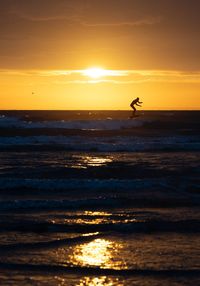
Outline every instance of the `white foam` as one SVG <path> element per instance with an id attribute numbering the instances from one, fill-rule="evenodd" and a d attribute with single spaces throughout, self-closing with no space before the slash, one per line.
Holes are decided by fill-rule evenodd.
<path id="1" fill-rule="evenodd" d="M 37 122 L 27 121 L 23 121 L 16 117 L 12 117 L 0 116 L 0 127 L 9 128 L 54 128 L 70 129 L 89 130 L 117 130 L 130 128 L 143 126 L 142 125 L 148 120 L 139 119 L 137 118 L 133 120 L 113 120 L 109 118 L 105 120 L 75 120 L 47 121 Z"/>

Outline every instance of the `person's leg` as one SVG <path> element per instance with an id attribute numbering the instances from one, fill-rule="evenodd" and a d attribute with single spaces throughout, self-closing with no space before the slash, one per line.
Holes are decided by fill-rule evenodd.
<path id="1" fill-rule="evenodd" d="M 133 116 L 135 116 L 136 110 L 135 106 L 134 105 L 132 106 L 133 110 Z"/>

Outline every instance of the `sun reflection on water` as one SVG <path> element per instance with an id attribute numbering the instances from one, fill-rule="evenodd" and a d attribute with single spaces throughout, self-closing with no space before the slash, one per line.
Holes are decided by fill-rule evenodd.
<path id="1" fill-rule="evenodd" d="M 75 254 L 75 259 L 79 261 L 81 264 L 86 265 L 86 264 L 98 266 L 105 265 L 109 264 L 110 257 L 111 255 L 109 249 L 110 248 L 112 247 L 112 242 L 104 239 L 97 239 L 87 244 L 81 245 L 80 248 L 76 249 L 79 251 Z"/>
<path id="2" fill-rule="evenodd" d="M 77 282 L 76 286 L 123 286 L 125 285 L 121 283 L 118 278 L 102 276 L 100 277 L 84 277 L 78 282 Z M 54 277 L 55 282 L 60 283 L 55 285 L 61 286 L 68 285 L 67 280 L 67 279 L 57 276 Z M 71 283 L 70 285 L 72 285 Z M 74 283 L 73 285 L 75 285 Z"/>
<path id="3" fill-rule="evenodd" d="M 99 166 L 106 165 L 108 163 L 112 162 L 112 159 L 110 158 L 102 157 L 86 156 L 84 159 L 84 163 L 88 165 L 89 166 Z"/>
<path id="4" fill-rule="evenodd" d="M 124 269 L 125 265 L 124 266 L 122 262 L 116 260 L 114 257 L 121 247 L 121 245 L 106 239 L 103 239 L 99 238 L 87 243 L 76 246 L 72 257 L 71 255 L 71 258 L 72 262 L 77 265 L 77 264 L 83 266 L 98 266 L 104 268 L 112 268 L 119 269 L 123 267 Z"/>
<path id="5" fill-rule="evenodd" d="M 111 213 L 100 211 L 84 211 L 85 216 L 86 215 L 93 216 L 110 216 L 111 214 Z"/>
<path id="6" fill-rule="evenodd" d="M 112 286 L 116 285 L 121 286 L 122 284 L 121 285 L 119 281 L 116 277 L 115 279 L 113 278 L 109 278 L 104 276 L 102 277 L 97 277 L 89 278 L 91 277 L 86 277 L 83 279 L 81 279 L 80 284 L 76 285 L 79 286 Z"/>
<path id="7" fill-rule="evenodd" d="M 86 155 L 88 156 L 83 156 L 76 158 L 76 157 L 74 158 L 75 160 L 72 165 L 70 165 L 66 164 L 65 167 L 69 167 L 81 169 L 85 169 L 89 167 L 99 167 L 104 166 L 112 162 L 113 162 L 113 158 L 110 156 L 103 156 L 105 157 L 98 156 L 94 156 Z"/>

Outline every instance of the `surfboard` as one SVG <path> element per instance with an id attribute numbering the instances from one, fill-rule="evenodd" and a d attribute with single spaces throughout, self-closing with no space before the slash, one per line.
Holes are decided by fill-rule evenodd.
<path id="1" fill-rule="evenodd" d="M 131 115 L 129 118 L 131 119 L 139 117 L 141 115 Z"/>

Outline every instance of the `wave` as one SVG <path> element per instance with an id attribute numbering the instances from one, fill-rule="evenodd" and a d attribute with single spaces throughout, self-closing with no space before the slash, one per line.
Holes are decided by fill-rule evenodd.
<path id="1" fill-rule="evenodd" d="M 5 201 L 1 201 L 0 204 L 0 210 L 3 211 L 7 211 L 14 210 L 18 211 L 29 210 L 43 211 L 47 210 L 78 209 L 85 209 L 89 208 L 94 209 L 98 207 L 103 208 L 119 208 L 124 206 L 125 205 L 127 206 L 132 204 L 133 203 L 131 199 L 127 199 L 105 198 L 97 198 L 99 199 L 73 200 L 25 200 Z"/>
<path id="2" fill-rule="evenodd" d="M 118 197 L 120 198 L 112 197 L 102 197 L 86 199 L 76 200 L 24 200 L 0 201 L 0 212 L 6 212 L 15 211 L 19 212 L 28 211 L 26 210 L 40 212 L 50 210 L 75 210 L 80 209 L 84 210 L 105 209 L 120 209 L 130 207 L 156 207 L 160 208 L 165 207 L 172 207 L 195 206 L 199 206 L 200 204 L 199 198 L 195 196 L 187 196 L 183 197 L 179 196 L 175 197 L 169 196 L 164 196 L 150 197 L 152 196 L 145 197 L 144 196 L 134 198 L 126 197 Z"/>
<path id="3" fill-rule="evenodd" d="M 188 151 L 186 150 L 199 151 L 200 149 L 200 142 L 198 136 L 183 136 L 162 136 L 150 137 L 128 136 L 98 137 L 70 136 L 31 136 L 25 137 L 21 136 L 11 137 L 1 137 L 0 144 L 0 150 L 15 150 L 15 148 L 21 148 L 22 150 L 28 148 L 36 149 L 42 147 L 49 148 L 52 150 L 56 150 L 59 148 L 70 151 L 86 151 L 109 152 L 118 152 L 155 151 L 155 150 L 162 151 Z"/>
<path id="4" fill-rule="evenodd" d="M 39 249 L 49 249 L 58 248 L 64 246 L 78 244 L 83 243 L 87 243 L 95 239 L 102 237 L 102 234 L 96 233 L 98 234 L 89 234 L 78 236 L 72 238 L 60 239 L 42 242 L 26 243 L 20 243 L 1 245 L 0 243 L 0 249 L 1 253 L 4 252 L 16 251 L 28 249 L 30 250 Z"/>
<path id="5" fill-rule="evenodd" d="M 133 120 L 127 119 L 116 119 L 108 118 L 110 119 L 88 120 L 71 120 L 49 121 L 44 121 L 38 122 L 34 121 L 24 121 L 19 118 L 15 117 L 12 117 L 0 116 L 0 128 L 26 128 L 30 129 L 35 128 L 52 128 L 70 129 L 89 130 L 117 130 L 129 128 L 140 127 L 144 125 L 144 124 L 153 121 L 151 120 L 143 119 L 139 119 L 137 118 Z"/>
<path id="6" fill-rule="evenodd" d="M 38 264 L 4 263 L 0 262 L 0 266 L 1 270 L 8 270 L 36 272 L 40 273 L 40 272 L 60 274 L 67 274 L 86 275 L 84 276 L 93 275 L 116 276 L 134 276 L 138 275 L 143 276 L 168 277 L 166 278 L 173 277 L 193 277 L 195 278 L 200 277 L 200 269 L 163 269 L 159 270 L 153 269 L 113 269 L 94 267 L 86 267 L 72 266 L 64 265 Z"/>
<path id="7" fill-rule="evenodd" d="M 187 193 L 187 185 L 193 186 L 197 186 L 200 182 L 192 177 L 185 180 L 183 179 L 179 184 L 174 178 L 166 177 L 161 177 L 159 178 L 133 179 L 67 179 L 32 179 L 22 178 L 18 179 L 14 178 L 0 178 L 0 190 L 3 191 L 16 190 L 16 194 L 19 190 L 23 190 L 47 191 L 46 195 L 47 194 L 56 193 L 54 192 L 64 191 L 64 193 L 73 195 L 73 191 L 84 192 L 85 194 L 89 193 L 91 194 L 96 191 L 105 191 L 109 196 L 108 192 L 114 190 L 116 194 L 124 193 L 130 191 L 130 194 L 139 194 L 139 191 L 145 190 L 149 192 L 153 190 L 161 191 L 162 195 L 166 190 L 168 195 L 176 194 L 180 195 L 181 194 Z"/>
<path id="8" fill-rule="evenodd" d="M 46 233 L 44 232 L 55 233 L 80 233 L 85 235 L 68 239 L 64 239 L 44 242 L 26 243 L 21 243 L 5 245 L 0 245 L 0 251 L 15 250 L 25 248 L 54 248 L 59 247 L 66 244 L 70 244 L 83 243 L 97 238 L 103 235 L 109 235 L 137 233 L 161 233 L 165 232 L 186 233 L 200 233 L 200 220 L 196 219 L 180 220 L 170 221 L 172 220 L 156 219 L 150 219 L 142 220 L 138 219 L 133 222 L 118 222 L 114 221 L 105 223 L 89 223 L 74 223 L 76 224 L 66 223 L 63 224 L 59 223 L 42 222 L 28 221 L 23 221 L 16 222 L 0 223 L 1 228 L 1 232 L 8 231 L 33 232 L 39 232 Z"/>

